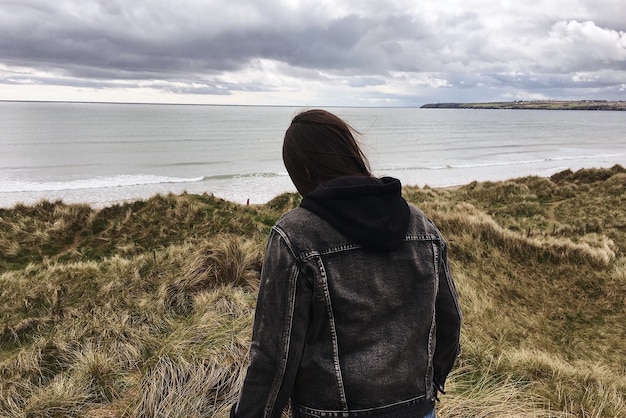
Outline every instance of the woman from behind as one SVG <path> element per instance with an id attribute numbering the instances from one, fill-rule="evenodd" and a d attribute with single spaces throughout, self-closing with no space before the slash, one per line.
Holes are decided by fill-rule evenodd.
<path id="1" fill-rule="evenodd" d="M 461 319 L 458 297 L 450 272 L 445 241 L 436 227 L 421 211 L 403 199 L 400 181 L 391 177 L 376 178 L 371 173 L 366 159 L 354 137 L 355 131 L 340 118 L 324 110 L 311 110 L 296 115 L 286 133 L 283 145 L 283 160 L 294 185 L 303 198 L 299 207 L 280 218 L 272 228 L 267 244 L 254 322 L 249 366 L 238 403 L 231 410 L 231 417 L 279 417 L 290 399 L 293 417 L 365 417 L 374 418 L 435 417 L 434 404 L 460 351 L 459 342 Z"/>

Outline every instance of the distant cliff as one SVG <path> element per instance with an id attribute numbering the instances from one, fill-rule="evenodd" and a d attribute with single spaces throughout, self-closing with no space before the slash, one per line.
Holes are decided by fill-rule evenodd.
<path id="1" fill-rule="evenodd" d="M 626 111 L 626 101 L 585 100 L 579 101 L 557 101 L 547 100 L 545 101 L 525 101 L 503 102 L 469 103 L 437 103 L 425 104 L 420 108 L 436 108 L 459 109 L 528 109 L 551 110 L 595 110 Z"/>

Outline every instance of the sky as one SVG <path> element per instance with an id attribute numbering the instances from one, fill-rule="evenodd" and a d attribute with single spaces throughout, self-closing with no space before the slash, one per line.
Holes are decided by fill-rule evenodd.
<path id="1" fill-rule="evenodd" d="M 0 100 L 40 100 L 249 105 L 333 106 L 419 106 L 426 103 L 531 100 L 626 100 L 626 5 L 624 0 L 382 0 L 0 0 Z"/>

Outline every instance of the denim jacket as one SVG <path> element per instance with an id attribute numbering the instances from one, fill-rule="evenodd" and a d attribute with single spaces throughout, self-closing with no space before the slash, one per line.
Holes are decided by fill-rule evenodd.
<path id="1" fill-rule="evenodd" d="M 279 417 L 290 398 L 294 417 L 420 417 L 431 411 L 438 391 L 443 391 L 443 386 L 459 352 L 461 313 L 447 258 L 446 243 L 437 229 L 420 210 L 408 204 L 408 224 L 402 240 L 393 251 L 375 251 L 354 240 L 308 209 L 300 207 L 283 216 L 272 228 L 266 249 L 254 322 L 249 367 L 239 400 L 232 410 L 231 417 Z"/>

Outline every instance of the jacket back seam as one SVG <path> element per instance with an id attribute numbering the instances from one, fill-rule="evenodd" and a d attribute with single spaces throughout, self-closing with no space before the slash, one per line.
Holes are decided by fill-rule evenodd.
<path id="1" fill-rule="evenodd" d="M 264 416 L 268 417 L 272 416 L 273 410 L 285 375 L 289 353 L 289 349 L 291 342 L 291 334 L 293 326 L 293 319 L 295 306 L 298 272 L 297 266 L 294 266 L 291 271 L 288 282 L 289 284 L 288 293 L 290 297 L 289 302 L 288 317 L 283 330 L 283 335 L 284 337 L 282 347 L 281 357 L 279 366 L 280 370 L 272 384 L 270 395 L 264 409 L 265 411 Z M 277 232 L 284 238 L 285 238 L 279 229 Z M 289 243 L 285 240 L 288 247 L 289 247 Z"/>
<path id="2" fill-rule="evenodd" d="M 329 317 L 329 323 L 332 341 L 333 361 L 340 399 L 343 409 L 347 410 L 348 408 L 343 379 L 339 356 L 338 340 L 334 317 L 326 273 L 323 263 L 320 257 L 317 257 L 318 266 L 320 270 L 323 290 L 327 310 Z"/>
<path id="3" fill-rule="evenodd" d="M 305 250 L 301 252 L 296 257 L 294 251 L 291 247 L 290 243 L 288 243 L 290 249 L 294 255 L 294 257 L 303 262 L 305 262 L 316 257 L 328 255 L 346 251 L 350 251 L 360 249 L 366 249 L 362 244 L 350 244 L 349 243 L 337 245 L 320 250 Z M 433 234 L 412 234 L 405 237 L 404 242 L 434 242 L 432 241 L 441 242 L 440 236 Z"/>
<path id="4" fill-rule="evenodd" d="M 438 245 L 432 244 L 433 256 L 433 262 L 435 273 L 434 289 L 435 299 L 435 303 L 433 304 L 432 319 L 429 331 L 428 349 L 427 372 L 425 376 L 425 387 L 426 393 L 429 399 L 434 398 L 433 382 L 434 364 L 434 340 L 436 333 L 436 302 L 438 297 L 440 276 L 439 275 L 439 262 L 440 258 Z"/>

